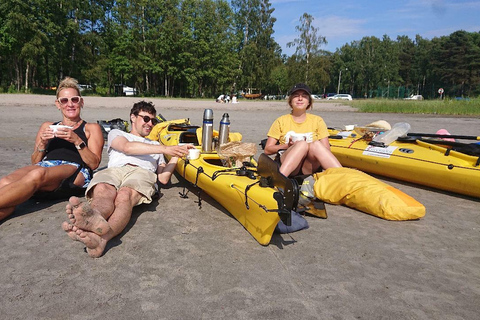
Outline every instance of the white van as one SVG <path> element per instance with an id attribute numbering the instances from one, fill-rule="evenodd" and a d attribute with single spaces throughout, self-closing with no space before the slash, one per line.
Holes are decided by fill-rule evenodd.
<path id="1" fill-rule="evenodd" d="M 129 87 L 124 85 L 123 90 L 124 95 L 128 96 L 132 96 L 136 95 L 137 92 L 135 88 Z"/>

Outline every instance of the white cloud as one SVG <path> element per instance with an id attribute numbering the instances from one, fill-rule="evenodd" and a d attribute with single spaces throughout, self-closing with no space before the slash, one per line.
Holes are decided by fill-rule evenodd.
<path id="1" fill-rule="evenodd" d="M 364 1 L 360 0 L 345 0 L 335 3 L 319 0 L 300 1 L 296 0 L 270 0 L 276 9 L 273 15 L 278 18 L 275 28 L 275 38 L 287 55 L 293 54 L 294 49 L 285 47 L 287 43 L 292 41 L 299 36 L 294 26 L 299 25 L 299 18 L 305 11 L 314 17 L 313 25 L 318 29 L 319 35 L 325 36 L 328 43 L 323 49 L 333 51 L 347 43 L 371 36 L 382 38 L 386 34 L 392 39 L 405 35 L 413 39 L 417 34 L 429 39 L 450 34 L 458 30 L 464 30 L 468 32 L 478 32 L 480 23 L 477 16 L 480 8 L 480 0 L 407 0 L 403 1 L 381 0 Z"/>
<path id="2" fill-rule="evenodd" d="M 368 31 L 363 28 L 367 21 L 366 19 L 350 19 L 345 17 L 335 16 L 330 16 L 326 17 L 316 17 L 313 23 L 315 27 L 319 29 L 319 33 L 327 38 L 327 40 L 330 38 L 346 36 L 364 35 Z"/>

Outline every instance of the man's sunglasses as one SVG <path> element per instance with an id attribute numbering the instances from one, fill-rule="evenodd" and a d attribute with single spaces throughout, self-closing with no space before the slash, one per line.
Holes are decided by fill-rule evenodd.
<path id="1" fill-rule="evenodd" d="M 80 96 L 74 96 L 70 98 L 66 97 L 58 98 L 57 101 L 59 101 L 60 104 L 64 105 L 68 103 L 71 99 L 71 102 L 74 104 L 78 104 L 80 102 L 81 98 Z"/>
<path id="2" fill-rule="evenodd" d="M 159 124 L 159 120 L 155 118 L 151 118 L 151 117 L 144 115 L 146 116 L 137 115 L 137 117 L 141 117 L 145 123 L 149 123 L 147 122 L 152 121 L 152 125 L 154 125 L 155 126 L 158 122 Z"/>

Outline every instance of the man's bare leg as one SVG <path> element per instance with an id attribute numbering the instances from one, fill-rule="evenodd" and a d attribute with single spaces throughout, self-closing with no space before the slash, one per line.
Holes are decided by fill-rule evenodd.
<path id="1" fill-rule="evenodd" d="M 106 236 L 100 236 L 94 233 L 89 231 L 85 231 L 81 229 L 76 229 L 75 233 L 78 238 L 78 240 L 85 244 L 87 252 L 89 256 L 94 258 L 98 258 L 102 256 L 108 242 L 104 237 Z"/>
<path id="2" fill-rule="evenodd" d="M 117 191 L 116 187 L 106 183 L 99 183 L 92 188 L 89 192 L 87 196 L 91 207 L 100 213 L 106 221 L 111 216 L 115 209 L 115 200 L 117 196 Z"/>
<path id="3" fill-rule="evenodd" d="M 92 257 L 100 257 L 103 253 L 108 242 L 113 238 L 122 232 L 130 220 L 133 208 L 138 202 L 142 196 L 142 195 L 134 190 L 127 187 L 124 187 L 119 190 L 115 199 L 115 210 L 108 220 L 109 227 L 109 231 L 103 235 L 99 235 L 93 232 L 79 228 L 75 232 L 79 240 L 85 244 L 87 248 L 87 253 Z"/>
<path id="4" fill-rule="evenodd" d="M 76 233 L 77 228 L 73 225 L 67 222 L 63 222 L 62 224 L 62 228 L 72 240 L 76 241 L 80 241 L 80 239 Z"/>
<path id="5" fill-rule="evenodd" d="M 81 200 L 77 197 L 71 197 L 66 207 L 66 212 L 71 224 L 83 230 L 93 232 L 99 235 L 103 235 L 107 233 L 110 229 L 110 225 L 96 209 L 91 207 L 88 203 L 79 201 Z"/>
<path id="6" fill-rule="evenodd" d="M 95 197 L 91 202 L 89 207 L 93 212 L 92 206 L 103 218 L 103 220 L 97 216 L 96 220 L 100 221 L 100 227 L 106 228 L 106 230 L 102 230 L 101 234 L 105 234 L 110 229 L 109 225 L 105 225 L 106 221 L 104 222 L 113 212 L 115 206 L 114 202 L 117 194 L 116 189 L 114 186 L 107 184 L 101 183 L 94 186 L 90 193 L 91 197 Z M 76 233 L 78 227 L 74 225 L 77 221 L 74 211 L 80 211 L 77 215 L 78 219 L 78 224 L 79 226 L 83 224 L 84 217 L 82 212 L 83 206 L 78 198 L 74 199 L 70 198 L 75 203 L 68 203 L 66 207 L 66 211 L 69 221 L 62 224 L 62 227 L 71 239 L 78 241 L 80 241 L 79 237 Z M 76 210 L 75 206 L 79 207 L 82 206 L 81 210 Z M 86 228 L 84 229 L 88 231 L 93 231 Z"/>
<path id="7" fill-rule="evenodd" d="M 80 229 L 73 225 L 67 222 L 62 223 L 62 227 L 67 234 L 71 239 L 75 241 L 79 241 L 85 244 L 87 252 L 91 257 L 100 257 L 105 249 L 107 242 L 100 236 L 92 232 Z"/>

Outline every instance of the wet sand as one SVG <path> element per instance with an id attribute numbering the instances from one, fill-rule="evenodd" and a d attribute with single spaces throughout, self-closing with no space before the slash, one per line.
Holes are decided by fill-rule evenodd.
<path id="1" fill-rule="evenodd" d="M 326 220 L 307 217 L 311 228 L 295 233 L 274 236 L 269 246 L 260 246 L 239 223 L 214 201 L 203 194 L 202 208 L 198 208 L 195 189 L 191 189 L 188 200 L 178 196 L 187 185 L 181 178 L 173 177 L 170 185 L 162 190 L 158 201 L 135 208 L 132 220 L 123 233 L 112 241 L 102 258 L 90 259 L 81 243 L 72 241 L 60 227 L 65 218 L 65 201 L 28 201 L 18 207 L 15 214 L 0 224 L 0 255 L 2 294 L 0 298 L 0 313 L 4 319 L 224 319 L 477 319 L 480 311 L 480 200 L 386 179 L 381 179 L 420 201 L 427 209 L 426 217 L 418 221 L 400 222 L 385 221 L 343 206 L 327 205 L 329 216 Z M 29 163 L 35 135 L 42 121 L 60 120 L 60 113 L 53 104 L 54 96 L 0 95 L 0 176 Z M 214 102 L 177 99 L 151 99 L 166 119 L 190 118 L 193 124 L 200 124 L 205 107 L 214 109 L 215 127 L 225 111 L 231 118 L 231 131 L 240 131 L 245 142 L 260 142 L 275 118 L 289 111 L 285 101 L 241 101 L 237 104 L 219 104 Z M 321 115 L 330 127 L 342 127 L 348 124 L 365 125 L 376 120 L 411 123 L 412 131 L 433 133 L 442 127 L 455 134 L 478 135 L 480 118 L 472 118 L 423 115 L 362 114 L 349 107 L 334 103 L 315 103 L 313 113 Z M 118 118 L 127 119 L 132 104 L 140 99 L 133 97 L 102 98 L 86 97 L 82 117 L 89 122 Z M 107 159 L 105 151 L 101 167 L 106 165 Z"/>

